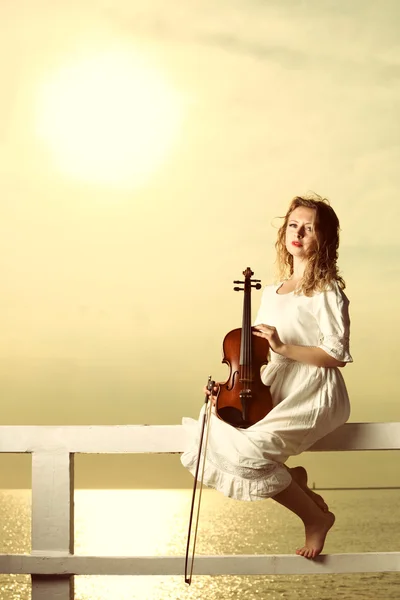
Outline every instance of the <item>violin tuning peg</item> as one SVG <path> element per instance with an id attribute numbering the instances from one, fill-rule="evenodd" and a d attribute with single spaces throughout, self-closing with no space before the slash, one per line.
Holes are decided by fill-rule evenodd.
<path id="1" fill-rule="evenodd" d="M 235 290 L 233 291 L 243 291 L 243 288 L 237 287 L 232 288 Z"/>
<path id="2" fill-rule="evenodd" d="M 234 284 L 238 284 L 242 285 L 245 283 L 241 281 L 233 281 Z"/>

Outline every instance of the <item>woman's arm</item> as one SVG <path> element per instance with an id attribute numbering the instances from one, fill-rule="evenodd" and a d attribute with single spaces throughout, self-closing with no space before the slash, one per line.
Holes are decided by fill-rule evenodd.
<path id="1" fill-rule="evenodd" d="M 336 367 L 344 367 L 346 363 L 336 359 L 320 348 L 315 347 L 303 346 L 288 344 L 284 344 L 280 339 L 276 328 L 264 324 L 260 324 L 253 328 L 253 335 L 267 339 L 272 350 L 277 353 L 290 359 L 307 364 L 313 365 L 319 367 L 325 367 L 329 368 Z"/>
<path id="2" fill-rule="evenodd" d="M 340 361 L 326 353 L 322 348 L 293 345 L 289 344 L 282 344 L 278 349 L 273 351 L 293 360 L 319 367 L 342 367 L 346 366 L 346 362 Z"/>

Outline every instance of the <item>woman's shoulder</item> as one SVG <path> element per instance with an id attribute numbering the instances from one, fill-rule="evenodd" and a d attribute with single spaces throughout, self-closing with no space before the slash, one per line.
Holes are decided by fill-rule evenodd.
<path id="1" fill-rule="evenodd" d="M 337 280 L 333 280 L 327 287 L 326 289 L 321 292 L 331 296 L 335 296 L 348 301 L 348 299 L 344 291 L 343 286 L 341 286 Z"/>
<path id="2" fill-rule="evenodd" d="M 337 280 L 334 280 L 328 284 L 325 289 L 320 291 L 316 291 L 313 297 L 317 305 L 326 305 L 326 304 L 339 306 L 344 305 L 348 306 L 349 300 L 341 286 Z"/>

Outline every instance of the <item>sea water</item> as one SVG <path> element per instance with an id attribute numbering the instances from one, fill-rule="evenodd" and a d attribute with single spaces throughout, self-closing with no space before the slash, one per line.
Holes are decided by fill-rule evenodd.
<path id="1" fill-rule="evenodd" d="M 75 578 L 75 599 L 80 600 L 190 600 L 207 599 L 324 600 L 398 600 L 400 596 L 400 573 L 379 573 L 375 574 L 256 576 L 194 576 L 190 587 L 185 584 L 182 576 L 79 576 Z M 184 555 L 191 498 L 191 490 L 76 490 L 75 495 L 75 554 L 128 556 L 171 555 Z M 196 554 L 292 554 L 303 542 L 303 526 L 296 516 L 271 500 L 248 503 L 233 501 L 212 490 L 203 490 Z M 323 553 L 400 551 L 400 490 L 365 490 L 331 491 L 322 492 L 337 520 L 327 539 Z M 30 490 L 2 490 L 0 494 L 0 553 L 30 553 Z M 29 600 L 31 596 L 29 576 L 0 575 L 0 600 Z"/>

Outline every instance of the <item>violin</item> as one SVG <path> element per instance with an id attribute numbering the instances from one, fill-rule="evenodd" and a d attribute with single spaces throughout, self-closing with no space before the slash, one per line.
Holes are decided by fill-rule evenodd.
<path id="1" fill-rule="evenodd" d="M 251 288 L 261 289 L 260 280 L 250 279 L 254 274 L 249 266 L 243 273 L 245 280 L 232 282 L 236 284 L 244 285 L 244 287 L 234 287 L 234 291 L 244 291 L 242 327 L 231 331 L 226 335 L 223 341 L 223 364 L 227 364 L 230 370 L 229 376 L 226 382 L 219 384 L 216 402 L 216 414 L 220 419 L 237 428 L 247 428 L 264 418 L 272 408 L 272 399 L 269 387 L 262 382 L 260 371 L 261 367 L 268 364 L 269 342 L 265 339 L 252 335 L 251 316 Z"/>

